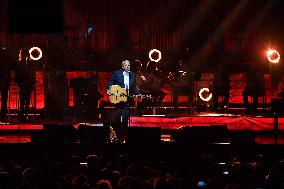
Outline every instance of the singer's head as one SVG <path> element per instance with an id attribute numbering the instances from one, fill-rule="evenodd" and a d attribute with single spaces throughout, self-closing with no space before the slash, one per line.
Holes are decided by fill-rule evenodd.
<path id="1" fill-rule="evenodd" d="M 130 72 L 130 61 L 126 60 L 125 60 L 123 61 L 122 62 L 122 69 L 127 72 Z"/>

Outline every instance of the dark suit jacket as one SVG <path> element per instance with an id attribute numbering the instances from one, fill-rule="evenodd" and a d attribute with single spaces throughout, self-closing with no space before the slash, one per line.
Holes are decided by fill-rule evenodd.
<path id="1" fill-rule="evenodd" d="M 111 78 L 108 83 L 107 89 L 109 90 L 111 85 L 118 85 L 123 88 L 125 87 L 124 84 L 124 80 L 123 71 L 121 68 L 120 70 L 114 71 Z M 136 87 L 136 74 L 134 72 L 130 72 L 129 77 L 129 91 L 131 95 L 138 95 L 140 94 Z"/>

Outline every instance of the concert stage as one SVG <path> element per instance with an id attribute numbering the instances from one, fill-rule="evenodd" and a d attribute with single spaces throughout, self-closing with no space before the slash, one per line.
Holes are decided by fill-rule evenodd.
<path id="1" fill-rule="evenodd" d="M 178 117 L 177 116 L 155 115 L 147 115 L 136 117 L 131 117 L 131 126 L 160 127 L 163 129 L 177 129 L 183 126 L 201 126 L 222 125 L 226 125 L 229 130 L 274 130 L 274 123 L 275 119 L 271 115 L 270 117 L 266 116 L 250 116 L 246 115 L 226 114 L 206 113 L 202 113 L 198 115 Z M 284 118 L 278 118 L 278 126 L 279 130 L 284 129 Z"/>
<path id="2" fill-rule="evenodd" d="M 271 115 L 255 115 L 221 114 L 202 112 L 201 113 L 192 115 L 188 114 L 178 115 L 148 115 L 132 116 L 130 119 L 130 127 L 156 128 L 159 127 L 161 131 L 161 139 L 165 141 L 170 141 L 171 135 L 179 130 L 179 129 L 187 127 L 207 127 L 205 128 L 214 127 L 226 127 L 228 131 L 241 131 L 250 132 L 255 135 L 256 142 L 267 144 L 275 143 L 274 138 L 275 131 L 280 134 L 278 136 L 277 143 L 280 144 L 284 143 L 282 132 L 284 133 L 284 117 L 280 117 L 276 119 Z M 87 122 L 60 121 L 38 120 L 34 121 L 27 123 L 12 122 L 8 123 L 0 123 L 0 143 L 22 143 L 31 142 L 31 134 L 43 130 L 43 125 L 73 125 L 75 129 L 78 129 L 79 125 L 85 125 L 95 127 L 101 127 L 104 125 L 109 125 L 103 120 Z"/>

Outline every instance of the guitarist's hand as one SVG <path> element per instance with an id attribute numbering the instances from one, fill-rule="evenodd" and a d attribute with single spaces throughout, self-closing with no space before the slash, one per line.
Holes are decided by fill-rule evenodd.
<path id="1" fill-rule="evenodd" d="M 151 98 L 151 95 L 145 95 L 139 94 L 137 95 L 133 95 L 133 97 L 144 98 Z"/>
<path id="2" fill-rule="evenodd" d="M 108 90 L 107 89 L 107 94 L 110 95 L 110 91 Z"/>

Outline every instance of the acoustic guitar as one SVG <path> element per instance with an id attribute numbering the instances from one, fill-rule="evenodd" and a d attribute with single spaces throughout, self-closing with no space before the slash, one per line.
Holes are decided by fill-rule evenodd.
<path id="1" fill-rule="evenodd" d="M 128 90 L 125 89 L 120 87 L 119 85 L 112 85 L 109 90 L 109 101 L 114 104 L 116 104 L 120 102 L 126 102 L 128 97 L 139 97 L 143 98 L 148 97 L 152 97 L 149 95 L 130 95 L 128 94 Z"/>

